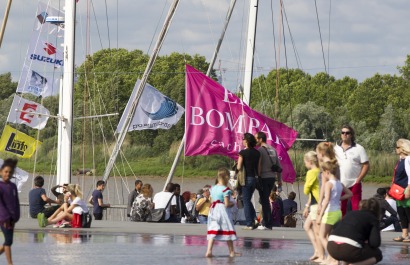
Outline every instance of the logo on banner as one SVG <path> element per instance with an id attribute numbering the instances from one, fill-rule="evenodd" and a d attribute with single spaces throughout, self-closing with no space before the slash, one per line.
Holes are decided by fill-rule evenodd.
<path id="1" fill-rule="evenodd" d="M 17 154 L 18 155 L 23 156 L 25 152 L 28 148 L 28 146 L 24 141 L 20 141 L 16 139 L 16 135 L 15 133 L 11 133 L 8 141 L 6 145 L 5 150 L 6 151 Z"/>
<path id="2" fill-rule="evenodd" d="M 47 83 L 47 79 L 36 72 L 32 70 L 32 73 L 30 79 L 28 88 L 28 92 L 34 93 L 36 95 L 41 95 Z"/>
<path id="3" fill-rule="evenodd" d="M 30 124 L 32 121 L 32 117 L 33 119 L 34 115 L 29 113 L 37 110 L 37 106 L 38 105 L 34 104 L 25 103 L 23 106 L 22 111 L 20 115 L 20 119 Z"/>
<path id="4" fill-rule="evenodd" d="M 45 45 L 45 48 L 42 49 L 44 50 L 48 53 L 46 54 L 52 55 L 56 53 L 56 47 L 54 47 L 51 43 L 47 43 L 46 41 Z"/>
<path id="5" fill-rule="evenodd" d="M 37 14 L 37 19 L 39 20 L 40 24 L 44 24 L 46 21 L 46 19 L 48 15 L 46 12 L 44 12 L 40 13 L 38 16 Z"/>
<path id="6" fill-rule="evenodd" d="M 164 101 L 162 101 L 159 110 L 154 113 L 152 113 L 148 112 L 143 109 L 142 110 L 150 119 L 155 120 L 160 120 L 166 118 L 172 117 L 178 113 L 178 108 L 177 103 L 169 98 L 164 96 Z"/>

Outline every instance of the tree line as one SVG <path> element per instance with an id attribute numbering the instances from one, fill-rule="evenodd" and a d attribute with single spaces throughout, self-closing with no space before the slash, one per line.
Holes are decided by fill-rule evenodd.
<path id="1" fill-rule="evenodd" d="M 251 107 L 294 128 L 299 134 L 299 138 L 322 139 L 333 141 L 338 139 L 341 125 L 349 122 L 356 130 L 358 141 L 368 149 L 389 152 L 393 150 L 395 141 L 399 138 L 410 138 L 410 105 L 408 100 L 410 96 L 410 55 L 402 66 L 398 66 L 398 75 L 385 75 L 377 74 L 360 82 L 350 76 L 339 79 L 322 72 L 311 75 L 299 69 L 279 69 L 279 73 L 274 70 L 253 80 L 251 96 Z M 75 68 L 77 78 L 74 95 L 74 117 L 119 112 L 119 116 L 84 120 L 76 120 L 74 124 L 74 143 L 79 144 L 89 144 L 93 141 L 100 143 L 114 141 L 114 132 L 137 79 L 142 77 L 149 56 L 140 50 L 129 51 L 125 49 L 103 49 L 91 55 L 80 65 Z M 185 106 L 185 64 L 187 63 L 205 73 L 209 65 L 204 56 L 175 53 L 169 55 L 159 56 L 150 76 L 148 82 L 166 95 L 175 100 L 181 105 Z M 184 132 L 184 122 L 183 117 L 178 124 L 169 130 L 147 130 L 130 132 L 127 137 L 126 144 L 136 146 L 145 146 L 151 148 L 153 156 L 168 151 L 173 143 L 181 140 Z M 0 128 L 2 131 L 18 83 L 12 81 L 10 72 L 0 75 Z M 41 131 L 42 151 L 46 153 L 54 149 L 57 130 L 56 121 L 50 119 L 46 128 Z M 53 114 L 58 113 L 58 97 L 48 97 L 43 100 L 43 104 Z M 295 143 L 295 148 L 313 148 L 316 143 L 299 141 Z M 18 129 L 34 136 L 37 131 L 21 124 Z M 32 100 L 40 102 L 40 98 L 28 96 Z M 216 79 L 215 71 L 210 77 Z M 277 76 L 281 77 L 277 85 Z M 276 89 L 279 95 L 276 99 Z"/>

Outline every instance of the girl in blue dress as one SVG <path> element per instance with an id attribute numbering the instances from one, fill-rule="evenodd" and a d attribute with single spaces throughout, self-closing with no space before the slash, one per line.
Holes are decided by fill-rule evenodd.
<path id="1" fill-rule="evenodd" d="M 212 250 L 215 240 L 222 241 L 226 241 L 228 245 L 230 257 L 238 256 L 241 254 L 234 251 L 233 241 L 237 239 L 236 233 L 229 208 L 233 207 L 234 203 L 229 199 L 232 193 L 230 189 L 227 187 L 229 179 L 229 172 L 226 168 L 218 169 L 217 184 L 211 188 L 211 196 L 212 202 L 208 218 L 207 231 L 208 247 L 205 257 L 212 257 Z"/>

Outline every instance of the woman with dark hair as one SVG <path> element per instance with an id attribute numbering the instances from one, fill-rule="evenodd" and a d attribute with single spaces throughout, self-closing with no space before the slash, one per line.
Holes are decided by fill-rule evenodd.
<path id="1" fill-rule="evenodd" d="M 14 173 L 17 164 L 17 160 L 10 159 L 6 159 L 0 169 L 1 169 L 0 174 L 1 172 L 2 181 L 0 181 L 0 226 L 4 236 L 5 242 L 0 248 L 0 255 L 4 252 L 6 256 L 7 262 L 9 264 L 13 264 L 12 260 L 11 247 L 13 240 L 14 227 L 20 217 L 20 210 L 17 186 L 10 181 Z"/>
<path id="2" fill-rule="evenodd" d="M 402 235 L 392 240 L 399 242 L 404 242 L 409 243 L 410 241 L 409 231 L 410 225 L 410 161 L 410 141 L 406 139 L 399 139 L 396 143 L 396 154 L 399 155 L 399 161 L 398 161 L 394 171 L 394 183 L 400 186 L 405 189 L 405 198 L 402 200 L 396 200 L 397 210 L 399 217 L 402 229 Z"/>
<path id="3" fill-rule="evenodd" d="M 381 239 L 379 225 L 380 209 L 379 202 L 374 198 L 369 198 L 371 199 L 361 201 L 359 205 L 359 211 L 354 211 L 348 212 L 342 220 L 334 225 L 334 227 L 329 237 L 327 248 L 329 254 L 336 260 L 342 261 L 346 264 L 355 264 L 370 265 L 378 263 L 382 260 L 382 253 L 379 247 L 381 243 Z"/>
<path id="4" fill-rule="evenodd" d="M 242 170 L 242 167 L 245 167 L 246 176 L 245 179 L 245 186 L 241 187 L 244 210 L 246 221 L 246 225 L 245 230 L 252 230 L 257 227 L 256 214 L 255 209 L 251 201 L 252 196 L 256 188 L 256 182 L 257 172 L 260 156 L 259 151 L 255 149 L 256 143 L 255 136 L 249 133 L 245 133 L 243 137 L 243 144 L 245 148 L 239 152 L 239 156 L 237 166 L 237 170 Z"/>

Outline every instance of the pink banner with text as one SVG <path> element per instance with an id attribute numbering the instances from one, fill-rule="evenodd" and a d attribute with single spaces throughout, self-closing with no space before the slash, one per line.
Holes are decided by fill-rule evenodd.
<path id="1" fill-rule="evenodd" d="M 186 101 L 185 132 L 186 136 L 185 151 L 185 156 L 206 155 L 221 155 L 228 156 L 234 159 L 238 157 L 239 151 L 243 149 L 242 142 L 243 134 L 247 132 L 254 134 L 260 131 L 264 132 L 267 137 L 267 143 L 276 149 L 283 169 L 282 176 L 283 181 L 292 183 L 295 181 L 296 173 L 287 152 L 294 142 L 297 136 L 297 132 L 291 128 L 264 115 L 258 112 L 253 110 L 235 95 L 215 81 L 205 75 L 189 65 L 186 65 Z"/>

